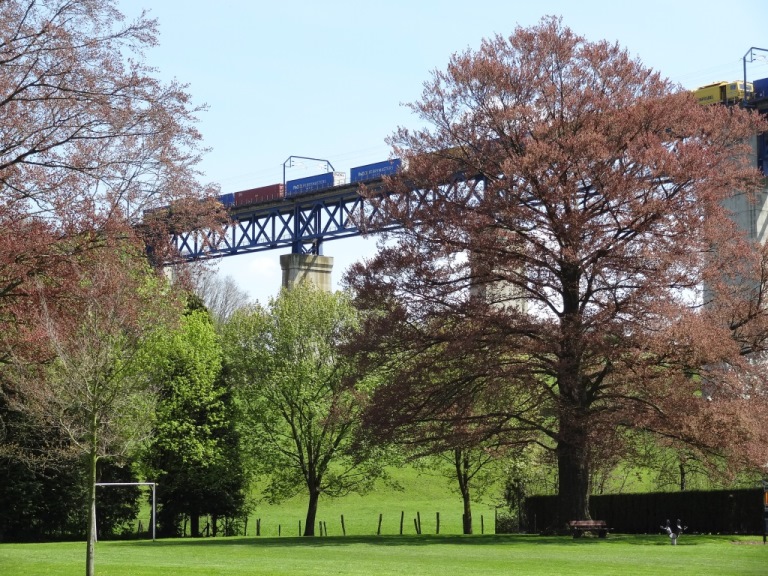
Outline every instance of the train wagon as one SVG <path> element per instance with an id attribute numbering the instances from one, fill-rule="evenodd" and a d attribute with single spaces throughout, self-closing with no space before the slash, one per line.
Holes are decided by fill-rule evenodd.
<path id="1" fill-rule="evenodd" d="M 761 78 L 753 81 L 754 97 L 755 100 L 763 100 L 768 98 L 768 78 Z"/>
<path id="2" fill-rule="evenodd" d="M 400 159 L 393 159 L 351 168 L 350 173 L 350 183 L 363 182 L 394 174 L 400 169 L 402 164 Z"/>
<path id="3" fill-rule="evenodd" d="M 284 184 L 273 184 L 227 194 L 219 195 L 219 201 L 226 207 L 241 207 L 268 202 L 280 201 L 288 197 L 293 197 L 308 194 L 347 184 L 346 173 L 333 171 L 288 181 Z M 364 182 L 377 179 L 383 176 L 394 174 L 401 169 L 402 163 L 400 159 L 392 159 L 352 168 L 350 173 L 351 183 Z"/>
<path id="4" fill-rule="evenodd" d="M 228 207 L 233 206 L 235 201 L 235 197 L 234 193 L 229 193 L 218 196 L 219 201 L 224 207 Z"/>
<path id="5" fill-rule="evenodd" d="M 741 101 L 745 98 L 745 83 L 742 81 L 734 81 L 732 82 L 720 81 L 697 88 L 694 92 L 698 102 L 703 105 L 707 105 L 717 103 L 733 103 Z M 753 84 L 747 81 L 746 86 L 746 100 L 752 99 L 753 93 Z"/>
<path id="6" fill-rule="evenodd" d="M 258 203 L 283 200 L 284 196 L 284 188 L 282 184 L 274 184 L 245 190 L 234 193 L 234 207 L 240 207 Z"/>
<path id="7" fill-rule="evenodd" d="M 287 181 L 285 187 L 285 197 L 291 197 L 296 196 L 346 184 L 346 174 L 343 172 L 327 172 L 325 173 L 298 179 Z"/>

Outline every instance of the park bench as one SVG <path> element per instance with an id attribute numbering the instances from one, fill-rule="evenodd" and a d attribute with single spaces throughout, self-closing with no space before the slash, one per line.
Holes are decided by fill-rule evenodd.
<path id="1" fill-rule="evenodd" d="M 578 538 L 582 536 L 584 532 L 588 531 L 597 534 L 599 538 L 606 538 L 608 531 L 607 523 L 603 520 L 574 520 L 567 523 L 572 532 L 574 538 Z"/>

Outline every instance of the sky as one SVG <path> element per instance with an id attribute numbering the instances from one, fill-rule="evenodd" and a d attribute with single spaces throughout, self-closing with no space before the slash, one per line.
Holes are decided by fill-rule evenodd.
<path id="1" fill-rule="evenodd" d="M 127 18 L 137 17 L 144 8 L 159 21 L 160 44 L 146 53 L 147 62 L 157 68 L 159 78 L 186 83 L 194 105 L 207 105 L 197 124 L 209 151 L 200 166 L 206 182 L 218 183 L 223 194 L 283 181 L 283 163 L 292 155 L 328 160 L 338 172 L 389 158 L 391 150 L 384 140 L 400 126 L 416 129 L 421 124 L 403 104 L 417 101 L 432 71 L 445 69 L 452 54 L 478 48 L 482 39 L 499 34 L 509 37 L 517 26 L 531 27 L 548 15 L 561 16 L 563 24 L 590 41 L 606 40 L 618 43 L 633 56 L 687 90 L 716 81 L 743 79 L 745 55 L 755 46 L 755 60 L 746 62 L 748 80 L 768 77 L 768 7 L 763 0 L 732 0 L 721 4 L 695 0 L 646 0 L 638 3 L 619 0 L 469 0 L 390 0 L 386 2 L 294 0 L 288 2 L 253 0 L 118 0 L 118 5 Z M 219 275 L 232 277 L 253 299 L 264 303 L 279 292 L 281 279 L 279 256 L 290 250 L 277 250 L 221 258 L 216 263 Z M 337 289 L 344 270 L 354 262 L 375 254 L 376 238 L 357 238 L 326 241 L 323 255 L 334 257 L 333 284 Z M 323 172 L 323 165 L 307 161 L 286 170 L 286 180 Z"/>

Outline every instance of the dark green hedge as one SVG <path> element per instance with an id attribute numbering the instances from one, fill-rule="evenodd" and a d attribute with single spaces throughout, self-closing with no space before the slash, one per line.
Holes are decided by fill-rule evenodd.
<path id="1" fill-rule="evenodd" d="M 751 534 L 763 534 L 763 489 L 742 489 L 737 490 L 703 491 L 689 491 L 665 493 L 598 495 L 590 497 L 590 514 L 593 519 L 605 520 L 613 532 L 633 534 L 660 533 L 660 527 L 668 519 L 674 523 L 679 518 L 690 533 Z M 526 499 L 525 505 L 526 531 L 537 532 L 562 528 L 555 525 L 556 496 L 533 496 Z"/>

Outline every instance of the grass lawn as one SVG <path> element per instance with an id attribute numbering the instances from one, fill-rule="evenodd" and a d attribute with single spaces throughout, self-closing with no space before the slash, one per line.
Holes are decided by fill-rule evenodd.
<path id="1" fill-rule="evenodd" d="M 720 576 L 763 576 L 768 573 L 768 549 L 759 537 L 684 536 L 677 547 L 670 546 L 665 535 L 633 536 L 611 535 L 608 539 L 557 537 L 489 535 L 483 536 L 423 536 L 408 536 L 301 538 L 221 538 L 144 541 L 99 542 L 96 552 L 96 573 L 100 576 L 141 576 L 372 575 L 429 575 L 440 576 L 461 574 L 491 576 L 516 574 L 530 576 L 556 575 L 697 576 L 708 574 Z M 53 544 L 0 544 L 0 573 L 4 576 L 80 576 L 84 571 L 85 543 L 57 543 Z"/>

